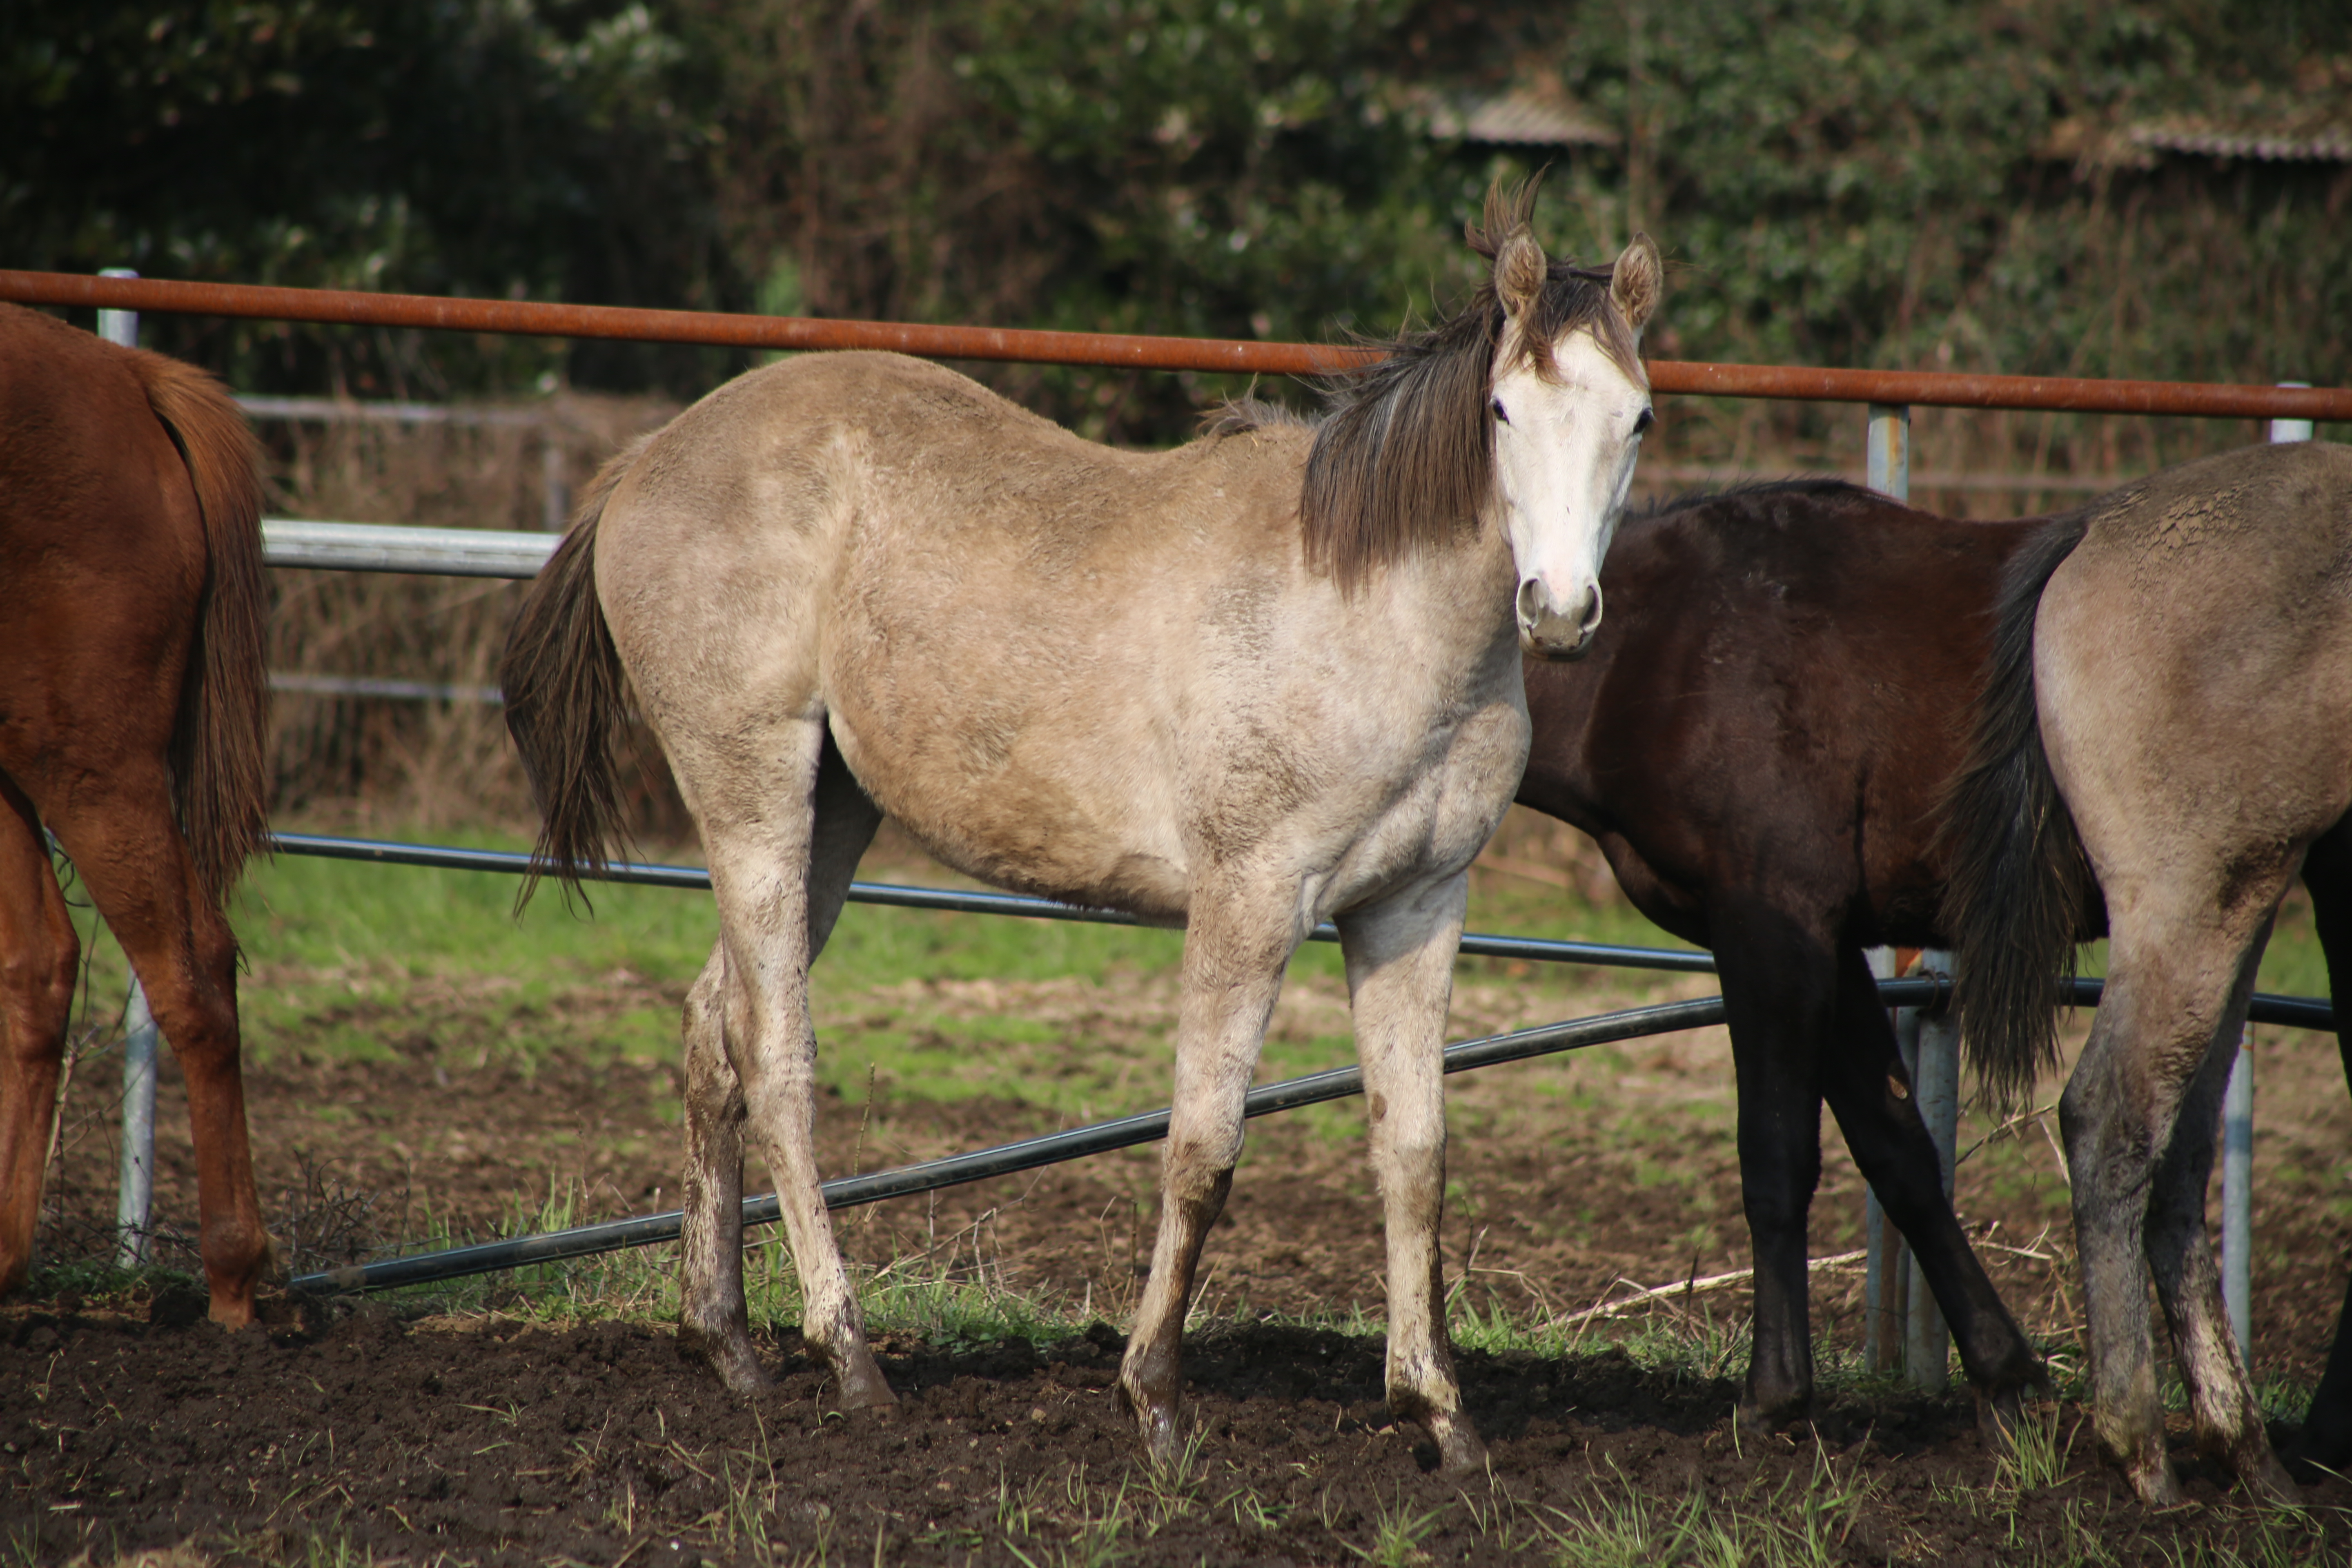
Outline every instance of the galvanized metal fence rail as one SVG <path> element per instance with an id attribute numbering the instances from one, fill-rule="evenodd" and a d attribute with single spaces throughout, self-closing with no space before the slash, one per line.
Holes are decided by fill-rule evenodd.
<path id="1" fill-rule="evenodd" d="M 132 342 L 139 309 L 341 324 L 620 339 L 781 350 L 879 348 L 938 357 L 1240 374 L 1323 375 L 1376 359 L 1376 349 L 762 317 L 242 286 L 0 270 L 0 300 L 98 309 L 107 336 Z M 1867 483 L 1907 500 L 1910 405 L 2270 418 L 2273 439 L 2311 439 L 2314 420 L 2352 421 L 2352 389 L 2089 380 L 1648 361 L 1654 392 L 1865 403 Z M 273 520 L 265 524 L 265 559 L 270 565 L 515 578 L 535 576 L 553 549 L 552 535 Z M 1948 1375 L 1948 1339 L 1923 1280 L 1871 1195 L 1866 1201 L 1870 1353 L 1879 1365 L 1906 1364 L 1915 1381 L 1939 1388 Z M 1949 955 L 1928 953 L 1928 979 L 1882 978 L 1882 996 L 1901 1007 L 1896 1025 L 1950 1191 L 1954 1175 L 1958 1102 L 1958 1036 L 1937 1014 Z M 826 1186 L 833 1207 L 974 1179 L 1161 1136 L 1165 1111 Z M 364 1289 L 511 1267 L 674 1237 L 675 1214 L 298 1279 L 317 1289 Z M 1565 1023 L 1449 1048 L 1447 1071 L 1721 1020 L 1720 998 Z M 2251 1208 L 2251 1054 L 2242 1052 L 2226 1100 L 2223 1255 L 2225 1293 L 2242 1351 L 2250 1344 L 2246 1281 Z M 152 1021 L 147 1024 L 143 1069 L 136 1043 L 126 1059 L 122 1224 L 126 1260 L 144 1240 L 152 1158 Z M 1707 955 L 1467 935 L 1464 952 L 1710 972 Z M 852 900 L 1052 918 L 1122 921 L 1126 918 L 1012 897 L 856 884 Z M 281 849 L 396 863 L 519 869 L 488 852 L 280 836 Z M 1352 1068 L 1254 1090 L 1251 1116 L 1360 1091 Z M 2333 1009 L 2308 999 L 2257 996 L 2252 1020 L 2332 1029 Z M 614 879 L 708 886 L 692 868 L 629 867 Z M 2095 1000 L 2096 983 L 2076 983 L 2075 1000 Z"/>

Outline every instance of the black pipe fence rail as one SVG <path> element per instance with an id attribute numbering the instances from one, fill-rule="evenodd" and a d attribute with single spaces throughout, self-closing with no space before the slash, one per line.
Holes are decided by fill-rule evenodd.
<path id="1" fill-rule="evenodd" d="M 510 1238 L 297 1276 L 289 1287 L 299 1293 L 331 1295 L 414 1286 L 576 1258 L 673 1240 L 680 1234 L 684 1212 L 674 1210 L 555 1232 Z M 1167 1132 L 1170 1112 L 1163 1109 L 896 1169 L 827 1181 L 822 1188 L 828 1209 L 846 1208 L 1017 1173 L 1160 1140 Z M 1446 1074 L 1725 1022 L 1720 995 L 1616 1012 L 1458 1043 L 1444 1052 Z M 278 833 L 272 844 L 280 852 L 380 863 L 519 874 L 528 871 L 530 857 L 512 852 Z M 1130 925 L 1148 923 L 1115 911 L 1085 909 L 1019 895 L 853 882 L 852 900 L 897 907 Z M 1712 973 L 1713 957 L 1704 952 L 1467 933 L 1461 943 L 1464 954 Z M 1362 1093 L 1360 1070 L 1351 1066 L 1258 1087 L 1244 1099 L 1244 1117 L 1254 1118 Z M 2250 1012 L 2252 1021 L 2332 1031 L 2333 1008 L 2319 1000 L 2257 994 Z M 701 868 L 615 862 L 591 879 L 624 884 L 709 889 L 709 872 Z M 1879 998 L 1889 1006 L 1940 1007 L 1948 994 L 1948 979 L 1941 974 L 1878 981 Z M 772 1224 L 781 1216 L 780 1202 L 771 1194 L 741 1204 L 745 1226 Z M 2096 1005 L 2104 983 L 2077 977 L 2065 987 L 2071 1005 Z M 1338 941 L 1337 930 L 1326 923 L 1313 932 L 1314 941 Z"/>
<path id="2" fill-rule="evenodd" d="M 905 908 L 1143 927 L 1152 923 L 1118 911 L 1079 907 L 1034 897 L 982 890 L 946 889 L 853 881 L 848 896 L 851 902 Z M 275 834 L 272 847 L 280 852 L 382 864 L 520 874 L 528 873 L 530 857 L 516 852 L 293 834 Z M 1658 949 L 1465 932 L 1460 950 L 1466 955 L 1706 973 L 1716 971 L 1712 955 L 1705 951 Z M 705 890 L 710 888 L 709 872 L 702 868 L 615 862 L 583 879 Z M 1327 922 L 1315 927 L 1309 941 L 1338 942 L 1337 928 Z"/>

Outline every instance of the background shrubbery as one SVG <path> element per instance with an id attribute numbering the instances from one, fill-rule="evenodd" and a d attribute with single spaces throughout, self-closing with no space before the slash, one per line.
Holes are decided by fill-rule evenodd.
<path id="1" fill-rule="evenodd" d="M 1511 89 L 1579 109 L 1614 141 L 1554 155 L 1541 226 L 1554 247 L 1603 259 L 1638 226 L 1662 238 L 1675 270 L 1651 349 L 1664 357 L 2213 380 L 2352 381 L 2352 165 L 2110 156 L 2120 128 L 2162 114 L 2352 120 L 2352 8 L 2298 0 L 1773 0 L 1672 8 L 1637 0 L 15 0 L 0 8 L 0 266 L 606 303 L 1237 337 L 1385 332 L 1476 280 L 1458 231 L 1493 178 L 1531 169 L 1534 157 L 1433 136 L 1431 110 Z M 144 341 L 214 366 L 241 390 L 530 403 L 541 431 L 266 426 L 280 515 L 528 527 L 616 443 L 751 362 L 730 352 L 147 316 Z M 279 702 L 280 805 L 426 821 L 469 810 L 528 818 L 494 710 L 289 694 Z M 2251 423 L 1920 410 L 1914 437 L 1920 500 L 1948 511 L 2006 512 L 2061 504 L 2098 484 L 2261 434 Z M 276 669 L 480 686 L 490 679 L 511 589 L 276 574 Z M 1845 406 L 1673 398 L 1643 457 L 1645 489 L 1729 475 L 1858 470 L 1862 420 Z M 1092 437 L 1146 444 L 1181 439 L 1228 378 L 992 364 L 967 369 Z M 1958 470 L 2021 488 L 1936 488 Z"/>
<path id="2" fill-rule="evenodd" d="M 2144 169 L 2065 156 L 2133 115 L 2352 105 L 2352 10 L 2263 0 L 1757 0 L 1728 6 L 1360 0 L 168 0 L 139 5 L 19 0 L 0 16 L 0 228 L 9 266 L 625 303 L 1238 336 L 1386 329 L 1468 280 L 1456 227 L 1489 178 L 1526 161 L 1427 135 L 1426 105 L 1515 83 L 1570 97 L 1620 139 L 1560 159 L 1549 224 L 1561 241 L 1600 254 L 1643 224 L 1680 266 L 1659 352 L 1690 357 L 2194 378 L 2343 380 L 2352 315 L 2347 167 L 2170 159 Z M 153 331 L 252 388 L 436 395 L 525 389 L 547 374 L 583 387 L 693 394 L 740 362 L 685 350 L 463 340 L 183 320 Z M 1032 370 L 994 372 L 1064 417 L 1115 437 L 1169 439 L 1190 420 L 1179 383 Z"/>

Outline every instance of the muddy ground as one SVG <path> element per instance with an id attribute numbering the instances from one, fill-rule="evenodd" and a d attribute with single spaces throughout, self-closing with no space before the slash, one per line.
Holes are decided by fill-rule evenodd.
<path id="1" fill-rule="evenodd" d="M 1353 1110 L 1255 1122 L 1228 1214 L 1214 1235 L 1189 1370 L 1198 1456 L 1173 1478 L 1139 1468 L 1109 1386 L 1148 1236 L 1155 1151 L 1146 1149 L 836 1216 L 854 1257 L 1046 1303 L 1070 1328 L 1058 1341 L 947 1344 L 890 1337 L 884 1363 L 906 1404 L 893 1417 L 840 1416 L 787 1322 L 767 1331 L 778 1389 L 751 1409 L 677 1357 L 660 1321 L 549 1319 L 543 1303 L 494 1289 L 460 1304 L 274 1305 L 269 1330 L 229 1338 L 192 1319 L 195 1299 L 171 1289 L 87 1298 L 68 1286 L 0 1311 L 0 1549 L 42 1563 L 184 1545 L 212 1559 L 317 1561 L 320 1542 L 380 1560 L 1288 1563 L 1517 1561 L 1549 1555 L 1629 1497 L 1822 1518 L 1809 1562 L 2077 1561 L 2082 1538 L 2132 1563 L 2208 1544 L 2256 1555 L 2264 1522 L 2176 1444 L 2194 1503 L 2179 1516 L 2147 1516 L 2097 1459 L 2074 1405 L 2054 1411 L 2066 1479 L 2040 1491 L 2007 1488 L 1976 1436 L 1968 1400 L 1846 1375 L 1810 1427 L 1763 1437 L 1731 1424 L 1746 1297 L 1737 1284 L 1620 1321 L 1570 1346 L 1464 1355 L 1469 1406 L 1494 1447 L 1493 1474 L 1465 1489 L 1425 1471 L 1434 1454 L 1383 1415 L 1377 1340 L 1340 1331 L 1352 1310 L 1380 1315 L 1378 1219 Z M 364 1022 L 397 1048 L 374 1061 L 307 1054 L 299 1038 L 257 1042 L 250 1083 L 264 1188 L 282 1248 L 305 1268 L 443 1232 L 488 1234 L 558 1190 L 586 1217 L 675 1205 L 677 1084 L 672 1068 L 595 1052 L 597 1010 L 677 1005 L 676 987 L 619 975 L 564 1000 L 569 1041 L 531 1054 L 502 1048 L 516 1018 L 432 987 Z M 1717 1275 L 1745 1265 L 1726 1041 L 1709 1030 L 1453 1080 L 1447 1263 L 1468 1304 L 1530 1324 L 1643 1287 Z M 2332 1040 L 2267 1030 L 2262 1037 L 2255 1301 L 2258 1376 L 2308 1386 L 2344 1287 L 2351 1118 Z M 2009 1301 L 2069 1371 L 2077 1303 L 2055 1152 L 2031 1121 L 1979 1147 L 1962 1169 L 1960 1206 Z M 1003 1098 L 940 1103 L 897 1093 L 883 1074 L 824 1110 L 826 1169 L 873 1169 L 1050 1129 L 1057 1118 Z M 937 984 L 920 1000 L 939 1016 L 1016 1009 L 1077 1049 L 1164 1024 L 1174 993 L 1161 981 Z M 46 1237 L 54 1256 L 89 1243 L 112 1208 L 106 1079 L 79 1078 Z M 1455 1013 L 1457 1035 L 1559 1016 L 1492 964 L 1467 973 Z M 1859 1246 L 1860 1183 L 1829 1127 L 1813 1254 Z M 159 1195 L 166 1228 L 189 1226 L 193 1182 L 176 1076 L 165 1074 Z M 1858 1336 L 1859 1270 L 1815 1274 L 1816 1335 L 1832 1354 Z M 2281 1560 L 2346 1559 L 2347 1487 L 2314 1489 L 2324 1524 Z M 1334 988 L 1294 987 L 1277 1027 L 1320 1036 L 1345 1005 Z M 1575 1012 L 1706 989 L 1600 976 Z M 1139 1072 L 1120 1111 L 1164 1102 L 1164 1082 Z"/>

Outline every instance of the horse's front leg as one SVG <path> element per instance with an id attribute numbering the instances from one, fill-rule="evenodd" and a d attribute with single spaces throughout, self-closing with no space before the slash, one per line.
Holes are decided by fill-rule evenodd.
<path id="1" fill-rule="evenodd" d="M 1820 1173 L 1821 1062 L 1834 1020 L 1837 962 L 1832 937 L 1815 922 L 1792 916 L 1773 902 L 1750 894 L 1719 898 L 1708 910 L 1733 1048 L 1737 1093 L 1737 1144 L 1754 1271 L 1753 1352 L 1737 1416 L 1769 1427 L 1810 1415 L 1815 1393 L 1815 1371 L 1810 1331 L 1809 1215 Z"/>
<path id="2" fill-rule="evenodd" d="M 1191 901 L 1185 942 L 1171 1118 L 1162 1160 L 1160 1212 L 1150 1270 L 1119 1376 L 1121 1401 L 1139 1423 L 1148 1453 L 1158 1462 L 1172 1458 L 1176 1450 L 1176 1415 L 1181 1383 L 1181 1340 L 1203 1240 L 1223 1208 L 1242 1144 L 1244 1102 L 1286 963 L 1301 936 L 1296 888 L 1244 888 L 1229 885 L 1195 887 Z"/>
<path id="3" fill-rule="evenodd" d="M 1446 1331 L 1440 1239 L 1444 1185 L 1445 1133 L 1442 1051 L 1453 973 L 1466 906 L 1467 873 L 1457 874 L 1403 897 L 1339 919 L 1366 1095 L 1371 1163 L 1383 1199 L 1390 1320 L 1385 1383 L 1391 1413 L 1423 1426 L 1436 1441 L 1444 1471 L 1457 1476 L 1482 1468 L 1486 1453 L 1463 1405 Z"/>

